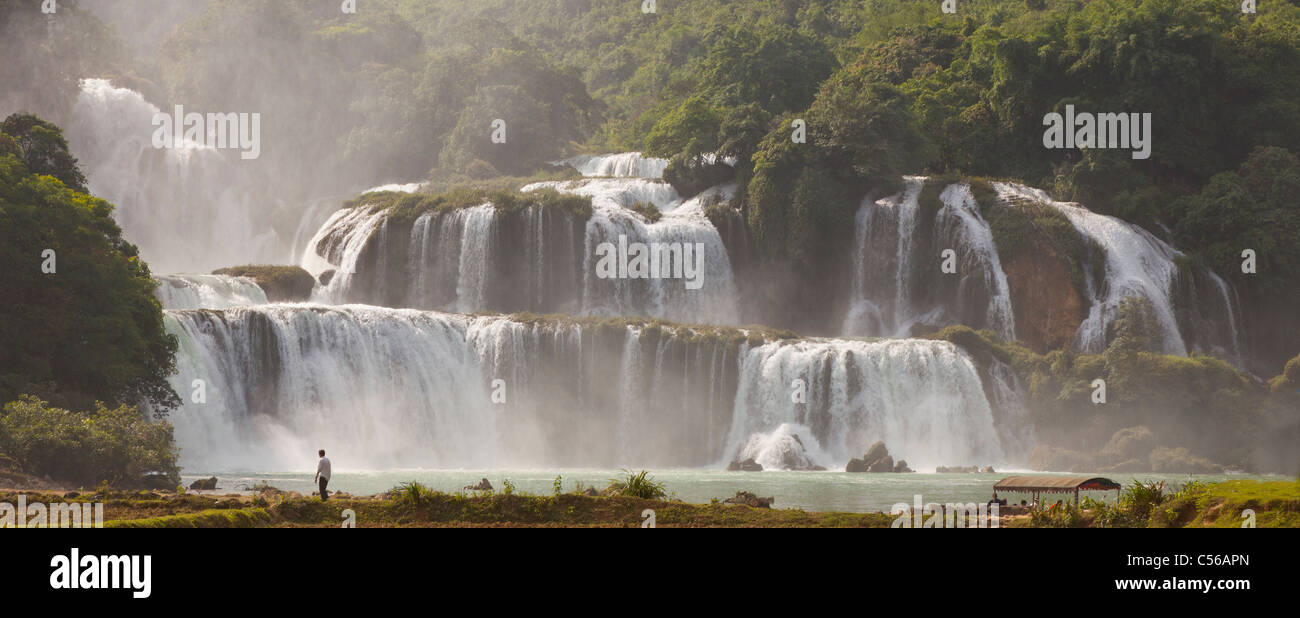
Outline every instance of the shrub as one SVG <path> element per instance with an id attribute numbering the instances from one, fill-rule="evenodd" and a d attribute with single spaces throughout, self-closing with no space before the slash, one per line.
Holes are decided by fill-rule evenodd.
<path id="1" fill-rule="evenodd" d="M 633 473 L 624 469 L 625 475 L 623 479 L 612 479 L 607 491 L 611 491 L 620 495 L 648 499 L 663 499 L 668 495 L 664 483 L 653 480 L 649 475 L 647 471 L 643 470 L 638 473 Z"/>
<path id="2" fill-rule="evenodd" d="M 0 451 L 27 473 L 87 485 L 105 482 L 113 485 L 140 486 L 146 474 L 159 473 L 166 476 L 169 483 L 179 483 L 179 469 L 176 462 L 177 452 L 173 445 L 173 428 L 167 421 L 151 421 L 135 407 L 125 405 L 110 409 L 99 403 L 93 413 L 85 414 L 54 407 L 36 397 L 25 395 L 19 400 L 5 405 L 0 415 Z"/>

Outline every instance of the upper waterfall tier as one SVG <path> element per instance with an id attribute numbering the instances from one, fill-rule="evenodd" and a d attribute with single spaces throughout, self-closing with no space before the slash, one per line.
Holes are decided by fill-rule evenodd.
<path id="1" fill-rule="evenodd" d="M 718 188 L 684 202 L 666 183 L 633 178 L 537 183 L 524 188 L 525 193 L 545 188 L 592 198 L 592 212 L 585 220 L 571 211 L 535 206 L 508 211 L 486 204 L 468 208 L 428 210 L 412 218 L 394 217 L 391 208 L 363 205 L 337 211 L 310 242 L 302 266 L 316 273 L 335 270 L 320 296 L 323 302 L 368 304 L 464 312 L 489 311 L 557 312 L 603 316 L 635 315 L 689 322 L 736 324 L 736 292 L 727 251 L 713 225 L 703 216 L 703 201 L 724 198 L 726 189 Z M 635 245 L 688 262 L 680 277 L 607 276 L 600 261 L 608 254 L 627 255 Z M 664 214 L 653 223 L 632 207 L 648 207 Z"/>

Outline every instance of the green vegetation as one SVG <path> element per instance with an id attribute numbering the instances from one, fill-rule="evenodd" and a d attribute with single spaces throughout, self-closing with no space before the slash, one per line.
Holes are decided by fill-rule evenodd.
<path id="1" fill-rule="evenodd" d="M 121 520 L 107 521 L 103 524 L 105 528 L 246 528 L 261 527 L 271 523 L 271 517 L 264 508 L 250 508 L 246 509 L 213 509 L 190 514 L 181 514 L 133 520 Z"/>
<path id="2" fill-rule="evenodd" d="M 1086 278 L 1090 277 L 1099 278 L 1101 273 L 1088 273 L 1090 263 L 1094 268 L 1104 268 L 1104 250 L 1093 241 L 1079 233 L 1066 216 L 1057 209 L 1045 204 L 1030 200 L 999 201 L 994 197 L 986 197 L 988 203 L 981 202 L 982 213 L 989 225 L 1000 259 L 1009 264 L 1019 258 L 1033 258 L 1050 251 L 1065 265 L 1070 275 L 1071 282 L 1082 298 L 1088 298 Z"/>
<path id="3" fill-rule="evenodd" d="M 298 266 L 282 265 L 245 265 L 217 269 L 211 274 L 252 278 L 262 289 L 270 302 L 286 301 L 297 302 L 309 299 L 315 284 L 315 279 L 304 269 Z"/>
<path id="4" fill-rule="evenodd" d="M 585 222 L 592 215 L 591 197 L 561 193 L 552 188 L 544 188 L 533 191 L 523 192 L 500 189 L 493 190 L 459 187 L 446 192 L 433 195 L 421 193 L 381 192 L 364 194 L 346 203 L 345 207 L 367 206 L 375 208 L 388 209 L 390 217 L 403 220 L 412 220 L 426 212 L 439 212 L 490 204 L 497 210 L 512 213 L 531 208 L 559 209 Z"/>
<path id="5" fill-rule="evenodd" d="M 171 424 L 165 421 L 151 421 L 136 408 L 124 405 L 110 409 L 99 403 L 89 414 L 55 408 L 33 396 L 24 396 L 19 400 L 6 404 L 0 412 L 0 461 L 26 474 L 44 476 L 89 486 L 105 482 L 115 486 L 141 486 L 148 474 L 158 475 L 162 483 L 169 486 L 180 482 Z"/>
<path id="6" fill-rule="evenodd" d="M 57 128 L 28 116 L 11 116 L 4 124 L 6 128 L 17 127 L 26 137 L 0 133 L 0 263 L 0 285 L 6 292 L 0 304 L 0 400 L 6 403 L 27 392 L 69 409 L 90 410 L 97 399 L 109 405 L 147 403 L 159 414 L 180 403 L 165 379 L 174 371 L 175 338 L 164 332 L 161 306 L 152 293 L 156 285 L 135 247 L 125 240 L 112 217 L 113 206 L 67 185 L 60 177 L 78 184 L 83 180 Z M 29 170 L 26 161 L 30 161 L 39 168 Z"/>
<path id="7" fill-rule="evenodd" d="M 1254 526 L 1263 528 L 1300 526 L 1300 482 L 1239 480 L 1208 484 L 1197 482 L 1186 483 L 1176 491 L 1168 492 L 1163 483 L 1143 483 L 1135 480 L 1122 493 L 1118 503 L 1107 503 L 1086 498 L 1078 508 L 1072 502 L 1055 509 L 1036 509 L 1027 519 L 1013 522 L 1011 527 L 1041 527 L 1162 528 L 1205 527 L 1238 528 L 1250 521 L 1247 509 L 1254 511 Z"/>
<path id="8" fill-rule="evenodd" d="M 663 483 L 654 480 L 649 476 L 648 471 L 643 470 L 638 473 L 634 473 L 624 470 L 624 479 L 612 479 L 607 491 L 618 495 L 653 500 L 664 499 L 668 495 Z"/>
<path id="9" fill-rule="evenodd" d="M 638 214 L 648 223 L 653 224 L 661 219 L 662 214 L 657 207 L 649 203 L 636 203 L 627 208 Z"/>
<path id="10" fill-rule="evenodd" d="M 1011 366 L 1026 389 L 1026 404 L 1041 445 L 1031 458 L 1031 468 L 1060 471 L 1217 471 L 1223 466 L 1244 470 L 1292 469 L 1295 465 L 1293 440 L 1300 429 L 1300 408 L 1296 407 L 1297 395 L 1283 388 L 1273 392 L 1219 359 L 1196 355 L 1186 357 L 1161 354 L 1159 334 L 1148 302 L 1133 297 L 1122 305 L 1114 339 L 1103 354 L 1080 354 L 1060 349 L 1039 355 L 1019 344 L 1000 341 L 992 331 L 977 331 L 964 326 L 951 326 L 928 336 L 961 345 L 984 368 L 997 361 Z M 1139 451 L 1118 453 L 1106 449 L 1128 429 L 1139 428 L 1160 437 Z M 1105 405 L 1094 401 L 1097 379 L 1105 380 Z M 1273 380 L 1275 384 L 1287 383 L 1285 374 Z"/>

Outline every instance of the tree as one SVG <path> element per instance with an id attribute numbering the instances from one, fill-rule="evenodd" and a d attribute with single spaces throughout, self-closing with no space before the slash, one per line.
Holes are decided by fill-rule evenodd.
<path id="1" fill-rule="evenodd" d="M 18 147 L 20 158 L 29 171 L 35 174 L 53 176 L 75 191 L 86 193 L 86 179 L 77 166 L 77 161 L 69 152 L 67 143 L 60 128 L 31 114 L 12 114 L 0 126 L 0 131 L 9 136 Z"/>
<path id="2" fill-rule="evenodd" d="M 9 401 L 21 393 L 39 394 L 73 409 L 89 409 L 94 401 L 151 405 L 158 413 L 180 404 L 166 379 L 173 373 L 177 339 L 164 331 L 162 307 L 152 293 L 156 285 L 134 246 L 124 240 L 112 216 L 113 205 L 67 186 L 55 176 L 33 174 L 9 147 L 0 147 L 0 264 L 0 289 L 6 290 L 0 304 L 0 401 Z M 66 150 L 56 149 L 44 155 L 55 161 L 72 161 Z M 58 132 L 39 120 L 29 125 L 43 128 L 47 137 Z M 6 134 L 0 132 L 0 144 L 17 143 Z"/>

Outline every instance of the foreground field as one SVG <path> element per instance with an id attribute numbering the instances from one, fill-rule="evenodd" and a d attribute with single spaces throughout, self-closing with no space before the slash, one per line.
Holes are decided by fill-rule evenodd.
<path id="1" fill-rule="evenodd" d="M 308 497 L 267 487 L 252 495 L 179 494 L 171 492 L 23 492 L 25 503 L 103 503 L 105 528 L 242 528 L 265 527 L 340 527 L 350 523 L 358 527 L 637 527 L 646 523 L 652 509 L 655 527 L 814 527 L 889 528 L 897 516 L 881 513 L 806 512 L 802 510 L 761 508 L 717 502 L 701 504 L 618 495 L 592 495 L 569 493 L 547 496 L 482 492 L 452 494 L 421 489 L 399 488 L 379 496 L 355 497 L 343 494 L 323 503 L 317 496 Z M 1119 504 L 1086 504 L 1080 509 L 1043 510 L 1028 516 L 1003 517 L 1004 527 L 1240 527 L 1252 515 L 1256 527 L 1300 527 L 1300 482 L 1240 480 L 1207 485 L 1193 484 L 1168 494 L 1160 486 L 1135 484 L 1126 490 Z M 0 490 L 0 502 L 17 504 L 18 492 Z"/>

